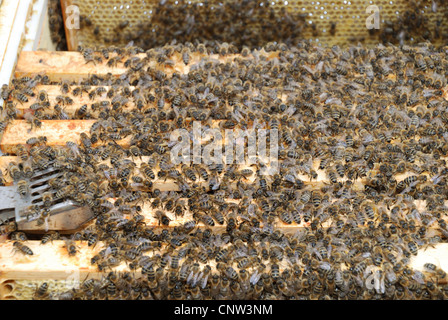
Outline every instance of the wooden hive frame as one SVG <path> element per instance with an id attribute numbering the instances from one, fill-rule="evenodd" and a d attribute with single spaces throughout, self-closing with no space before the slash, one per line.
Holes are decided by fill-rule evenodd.
<path id="1" fill-rule="evenodd" d="M 382 30 L 391 25 L 397 28 L 398 18 L 407 11 L 414 10 L 413 4 L 421 2 L 421 7 L 426 20 L 422 28 L 428 27 L 433 34 L 437 22 L 446 19 L 447 7 L 443 5 L 443 1 L 437 1 L 441 4 L 437 8 L 432 8 L 433 0 L 414 1 L 400 0 L 391 1 L 387 0 L 378 0 L 373 2 L 368 0 L 347 1 L 343 0 L 325 1 L 291 0 L 274 0 L 269 2 L 271 7 L 276 12 L 286 11 L 291 17 L 297 17 L 297 13 L 304 16 L 304 25 L 301 35 L 304 39 L 308 39 L 317 45 L 344 45 L 362 43 L 369 46 L 374 46 L 383 40 L 380 35 Z M 157 0 L 150 0 L 136 3 L 135 1 L 111 0 L 98 5 L 97 1 L 91 0 L 61 0 L 62 12 L 66 20 L 72 12 L 65 10 L 71 6 L 78 6 L 81 16 L 86 17 L 91 21 L 92 27 L 66 28 L 67 43 L 69 50 L 76 50 L 78 46 L 107 46 L 103 38 L 113 39 L 119 23 L 125 21 L 129 21 L 129 26 L 123 30 L 119 30 L 124 34 L 135 32 L 139 24 L 150 22 L 155 16 L 162 6 Z M 371 5 L 380 10 L 380 30 L 369 30 L 366 26 L 366 20 L 372 13 Z M 197 0 L 185 1 L 189 7 L 197 6 L 201 1 Z M 448 25 L 442 23 L 439 31 L 440 35 L 446 33 Z M 224 2 L 211 0 L 207 5 L 217 7 Z M 97 25 L 101 30 L 101 36 L 95 35 L 94 29 Z M 434 36 L 434 41 L 443 45 L 443 38 Z M 251 21 L 247 27 L 253 27 L 257 25 L 257 21 Z M 119 43 L 111 43 L 115 45 L 126 45 L 122 38 Z M 173 0 L 170 4 L 177 3 Z"/>
<path id="2" fill-rule="evenodd" d="M 82 281 L 88 277 L 101 277 L 101 273 L 91 265 L 89 259 L 103 247 L 101 243 L 93 248 L 87 246 L 85 242 L 78 242 L 79 253 L 76 258 L 68 256 L 64 242 L 59 240 L 43 246 L 37 241 L 30 240 L 26 244 L 36 253 L 32 256 L 25 256 L 13 253 L 12 242 L 7 240 L 0 244 L 0 299 L 31 299 L 37 285 L 43 281 L 47 281 L 55 288 L 65 288 L 73 284 L 72 280 Z M 45 73 L 54 81 L 69 80 L 78 80 L 86 78 L 92 74 L 105 74 L 110 73 L 115 77 L 123 72 L 123 66 L 109 68 L 102 64 L 86 64 L 81 54 L 76 52 L 31 52 L 21 52 L 14 74 L 16 78 Z M 78 142 L 80 132 L 88 132 L 95 120 L 55 120 L 43 121 L 42 128 L 30 130 L 30 126 L 23 117 L 32 111 L 29 109 L 30 103 L 24 103 L 17 106 L 19 110 L 18 119 L 9 124 L 1 137 L 0 146 L 1 151 L 11 155 L 0 157 L 0 167 L 4 173 L 9 162 L 14 160 L 15 146 L 25 144 L 28 138 L 34 136 L 47 136 L 49 145 L 64 145 L 68 140 Z M 417 270 L 423 270 L 424 262 L 435 262 L 448 273 L 448 244 L 442 243 L 435 247 L 420 251 L 418 255 L 411 260 L 411 266 Z M 158 221 L 154 218 L 152 209 L 148 206 L 143 207 L 146 225 L 158 227 Z M 295 233 L 308 223 L 299 225 L 278 223 L 277 227 L 286 233 Z M 75 103 L 71 106 L 67 106 L 67 113 L 73 113 L 82 105 L 88 103 L 85 96 L 73 98 Z M 171 181 L 156 181 L 155 186 L 163 191 L 176 190 L 176 185 Z M 55 98 L 60 90 L 58 86 L 44 86 L 35 88 L 35 90 L 45 89 L 49 94 L 50 100 Z M 313 164 L 319 174 L 318 179 L 306 183 L 316 186 L 325 183 L 327 179 L 324 173 L 317 169 L 318 163 Z M 169 227 L 179 226 L 192 217 L 187 213 L 184 217 L 173 220 Z M 189 70 L 182 64 L 177 63 L 171 71 L 183 73 Z M 416 207 L 422 210 L 425 206 L 425 201 L 415 201 Z M 357 180 L 353 188 L 363 188 L 363 180 Z M 126 270 L 127 266 L 123 263 L 116 270 Z M 224 227 L 216 226 L 214 230 L 219 231 Z M 127 144 L 126 139 L 118 143 Z M 304 175 L 303 180 L 309 180 Z M 11 179 L 6 182 L 12 184 Z M 407 177 L 405 173 L 401 178 Z M 235 58 L 230 56 L 225 59 Z"/>

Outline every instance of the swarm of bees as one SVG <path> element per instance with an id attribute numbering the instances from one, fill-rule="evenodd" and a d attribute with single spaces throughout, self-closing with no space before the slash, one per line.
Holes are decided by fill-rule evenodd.
<path id="1" fill-rule="evenodd" d="M 371 36 L 378 36 L 383 43 L 391 43 L 399 45 L 417 43 L 423 41 L 427 41 L 445 43 L 448 38 L 446 31 L 446 26 L 444 22 L 447 16 L 447 11 L 444 1 L 438 0 L 412 0 L 406 3 L 406 8 L 398 15 L 396 19 L 384 21 L 384 26 L 377 30 L 374 29 L 370 30 Z M 430 20 L 427 13 L 437 14 L 442 13 L 444 14 Z"/>
<path id="2" fill-rule="evenodd" d="M 76 241 L 86 241 L 93 251 L 100 241 L 104 246 L 90 260 L 104 275 L 101 279 L 86 279 L 80 288 L 62 293 L 53 293 L 44 286 L 35 293 L 39 299 L 420 299 L 446 299 L 448 287 L 437 283 L 447 277 L 441 267 L 428 262 L 423 273 L 410 268 L 410 259 L 420 251 L 446 240 L 448 233 L 446 222 L 448 130 L 448 104 L 445 91 L 448 66 L 447 52 L 428 43 L 400 47 L 379 45 L 371 50 L 362 46 L 320 48 L 303 41 L 295 46 L 272 42 L 260 49 L 240 49 L 229 43 L 212 45 L 185 43 L 154 48 L 147 51 L 131 45 L 125 48 L 81 49 L 87 64 L 91 62 L 127 66 L 127 71 L 119 77 L 93 75 L 80 83 L 60 83 L 61 95 L 82 94 L 92 95 L 91 103 L 63 117 L 97 119 L 90 132 L 82 135 L 79 143 L 69 142 L 64 146 L 48 146 L 45 137 L 37 137 L 28 143 L 17 162 L 11 164 L 7 173 L 17 182 L 26 181 L 25 168 L 42 169 L 55 166 L 64 173 L 50 181 L 43 207 L 29 207 L 30 215 L 45 224 L 52 201 L 70 199 L 91 208 L 97 219 L 89 228 L 64 240 L 68 256 L 77 256 Z M 192 130 L 192 120 L 200 121 L 204 127 L 236 128 L 245 129 L 252 125 L 279 130 L 279 171 L 272 175 L 262 175 L 261 170 L 266 164 L 259 162 L 250 167 L 227 164 L 172 165 L 169 155 L 174 145 L 170 139 L 170 132 L 180 128 Z M 27 99 L 46 101 L 45 94 L 24 92 L 45 80 L 45 75 L 34 78 L 16 79 L 1 92 L 8 102 L 2 113 L 6 122 L 16 116 L 14 104 Z M 60 119 L 65 108 L 58 103 L 32 115 L 37 119 Z M 167 180 L 177 186 L 177 191 L 160 191 L 153 183 Z M 190 67 L 185 73 L 170 72 L 170 60 Z M 16 251 L 32 255 L 19 240 L 15 240 Z M 53 232 L 42 239 L 45 244 L 62 237 Z M 123 262 L 130 272 L 120 273 L 113 270 Z M 148 209 L 156 223 L 146 224 Z M 200 59 L 185 59 L 185 52 Z M 128 146 L 119 143 L 126 137 L 130 142 Z M 294 233 L 285 231 L 295 224 Z"/>
<path id="3" fill-rule="evenodd" d="M 135 17 L 126 17 L 126 12 L 122 12 L 114 25 L 104 25 L 104 20 L 97 18 L 89 12 L 82 12 L 80 17 L 81 37 L 85 37 L 80 43 L 94 45 L 100 43 L 105 46 L 123 46 L 132 41 L 138 46 L 146 49 L 162 46 L 171 41 L 183 43 L 190 41 L 206 42 L 211 41 L 232 42 L 241 50 L 244 46 L 261 47 L 272 41 L 283 42 L 289 45 L 296 45 L 306 33 L 317 39 L 324 30 L 318 18 L 310 24 L 305 20 L 310 18 L 310 12 L 301 11 L 300 2 L 245 1 L 229 0 L 222 2 L 209 0 L 205 5 L 198 1 L 187 1 L 165 0 L 152 3 L 146 10 L 154 13 L 147 19 L 146 14 L 140 18 L 145 22 L 134 23 Z M 419 42 L 427 40 L 445 44 L 447 37 L 445 22 L 447 11 L 443 0 L 413 0 L 405 2 L 406 6 L 397 13 L 397 18 L 383 21 L 380 29 L 369 29 L 370 39 L 376 39 L 384 44 L 389 43 L 400 45 Z M 49 9 L 53 40 L 61 48 L 66 47 L 65 38 L 58 1 L 51 0 Z M 328 35 L 336 36 L 339 22 L 336 20 L 329 23 Z M 347 39 L 352 43 L 368 40 L 367 37 L 358 36 Z M 436 16 L 430 17 L 428 13 Z"/>
<path id="4" fill-rule="evenodd" d="M 67 46 L 65 32 L 65 28 L 62 13 L 61 5 L 61 1 L 57 0 L 49 0 L 48 3 L 47 14 L 48 12 L 48 19 L 50 34 L 51 39 L 55 46 L 56 51 L 67 51 Z"/>
<path id="5" fill-rule="evenodd" d="M 286 5 L 278 10 L 271 1 L 260 0 L 252 1 L 240 1 L 234 0 L 219 2 L 209 2 L 204 5 L 199 2 L 166 0 L 168 1 L 154 1 L 150 9 L 153 13 L 149 19 L 143 16 L 142 22 L 132 24 L 128 19 L 124 18 L 108 28 L 102 25 L 103 21 L 95 21 L 88 12 L 82 13 L 81 18 L 81 31 L 106 46 L 123 46 L 132 41 L 139 47 L 146 49 L 162 46 L 173 40 L 183 43 L 196 41 L 203 42 L 213 41 L 224 42 L 232 42 L 239 48 L 246 46 L 253 47 L 262 46 L 271 41 L 281 41 L 294 44 L 300 40 L 304 30 L 310 27 L 304 19 L 309 15 L 304 12 L 288 12 Z M 310 26 L 315 29 L 315 25 Z"/>

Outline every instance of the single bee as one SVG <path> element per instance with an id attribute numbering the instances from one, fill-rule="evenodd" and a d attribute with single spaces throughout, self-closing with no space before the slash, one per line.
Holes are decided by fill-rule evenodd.
<path id="1" fill-rule="evenodd" d="M 66 94 L 70 91 L 70 86 L 68 82 L 69 81 L 63 81 L 60 86 L 60 89 L 61 93 Z"/>
<path id="2" fill-rule="evenodd" d="M 28 240 L 26 234 L 24 232 L 16 231 L 14 232 L 12 232 L 10 236 L 11 238 L 11 240 L 23 241 L 27 241 Z"/>
<path id="3" fill-rule="evenodd" d="M 48 208 L 49 207 L 50 207 L 53 202 L 53 197 L 52 192 L 44 192 L 42 195 L 42 200 L 44 207 Z"/>
<path id="4" fill-rule="evenodd" d="M 26 180 L 19 180 L 17 184 L 17 190 L 21 197 L 25 197 L 29 194 L 30 190 L 28 183 Z"/>
<path id="5" fill-rule="evenodd" d="M 33 255 L 33 251 L 27 246 L 18 241 L 14 241 L 13 246 L 16 251 L 19 251 L 26 255 Z"/>
<path id="6" fill-rule="evenodd" d="M 199 165 L 197 166 L 196 167 L 196 168 L 200 176 L 204 181 L 208 181 L 209 180 L 209 176 L 208 172 L 206 168 L 200 165 Z"/>
<path id="7" fill-rule="evenodd" d="M 182 59 L 185 65 L 188 65 L 190 62 L 191 58 L 189 50 L 188 49 L 186 50 L 182 53 Z"/>
<path id="8" fill-rule="evenodd" d="M 16 148 L 16 153 L 20 158 L 23 161 L 27 161 L 29 157 L 29 153 L 27 149 L 24 145 L 17 145 Z"/>
<path id="9" fill-rule="evenodd" d="M 122 58 L 123 57 L 117 56 L 113 57 L 111 57 L 107 62 L 107 67 L 114 68 L 112 67 L 117 67 L 118 63 L 121 62 Z M 110 98 L 113 96 L 109 96 L 109 93 L 108 96 Z"/>
<path id="10" fill-rule="evenodd" d="M 417 255 L 418 253 L 418 247 L 416 243 L 417 242 L 412 241 L 408 241 L 410 242 L 407 242 L 407 246 L 409 250 L 413 255 Z"/>
<path id="11" fill-rule="evenodd" d="M 47 141 L 47 137 L 45 136 L 37 136 L 39 137 L 35 137 L 29 138 L 26 142 L 26 144 L 30 146 L 34 146 L 40 144 L 45 144 Z"/>
<path id="12" fill-rule="evenodd" d="M 48 288 L 49 286 L 47 282 L 43 282 L 37 289 L 34 294 L 33 296 L 33 300 L 42 300 L 48 298 L 49 296 Z"/>
<path id="13" fill-rule="evenodd" d="M 91 232 L 89 232 L 87 236 L 87 242 L 89 247 L 92 246 L 94 247 L 98 242 L 99 241 L 99 237 L 97 233 Z"/>
<path id="14" fill-rule="evenodd" d="M 319 191 L 312 191 L 311 194 L 311 200 L 314 206 L 314 207 L 318 207 L 321 204 L 322 200 L 323 197 L 321 192 Z"/>
<path id="15" fill-rule="evenodd" d="M 48 101 L 48 95 L 46 91 L 44 90 L 40 90 L 38 93 L 37 98 L 38 96 L 38 101 L 41 103 L 47 101 Z"/>
<path id="16" fill-rule="evenodd" d="M 128 25 L 129 27 L 130 23 L 129 20 L 124 20 L 126 21 L 121 21 L 118 25 L 118 29 L 123 30 L 121 29 L 125 29 Z"/>
<path id="17" fill-rule="evenodd" d="M 424 266 L 423 266 L 425 270 L 432 273 L 436 272 L 437 268 L 438 269 L 436 265 L 432 263 L 425 263 Z"/>
<path id="18" fill-rule="evenodd" d="M 328 172 L 328 176 L 330 181 L 332 184 L 336 184 L 338 182 L 336 174 L 337 173 L 333 170 L 329 170 Z"/>
<path id="19" fill-rule="evenodd" d="M 330 25 L 330 29 L 329 31 L 330 35 L 334 36 L 336 32 L 336 22 L 331 22 Z"/>
<path id="20" fill-rule="evenodd" d="M 197 178 L 195 171 L 188 166 L 184 164 L 182 164 L 181 168 L 184 175 L 190 180 L 194 182 L 198 179 Z"/>
<path id="21" fill-rule="evenodd" d="M 80 140 L 82 145 L 87 148 L 91 148 L 92 147 L 92 143 L 90 139 L 87 134 L 83 132 L 83 133 L 80 134 Z"/>
<path id="22" fill-rule="evenodd" d="M 7 100 L 8 100 L 10 95 L 12 91 L 8 85 L 7 84 L 3 84 L 1 90 L 0 95 L 2 99 L 6 101 Z"/>
<path id="23" fill-rule="evenodd" d="M 69 115 L 66 113 L 65 112 L 63 108 L 58 104 L 54 106 L 55 115 L 57 118 L 58 119 L 62 120 L 66 120 L 70 119 Z"/>
<path id="24" fill-rule="evenodd" d="M 160 210 L 156 210 L 155 215 L 156 219 L 159 221 L 159 225 L 168 226 L 171 220 L 166 214 L 165 212 Z"/>
<path id="25" fill-rule="evenodd" d="M 35 128 L 41 128 L 42 124 L 42 121 L 36 117 L 31 114 L 32 113 L 28 113 L 24 115 L 24 117 L 29 124 L 31 125 L 30 128 L 29 132 L 33 130 Z"/>
<path id="26" fill-rule="evenodd" d="M 88 113 L 88 107 L 85 103 L 85 105 L 83 105 L 75 111 L 75 117 L 78 119 L 83 119 Z M 73 104 L 71 103 L 65 103 L 68 104 Z"/>
<path id="27" fill-rule="evenodd" d="M 29 101 L 28 97 L 26 95 L 22 93 L 13 93 L 14 98 L 20 102 L 21 104 L 25 103 Z"/>
<path id="28" fill-rule="evenodd" d="M 140 167 L 140 171 L 146 179 L 150 180 L 154 180 L 155 178 L 155 174 L 153 170 L 151 168 L 147 163 L 142 163 Z"/>
<path id="29" fill-rule="evenodd" d="M 74 241 L 70 239 L 65 239 L 65 243 L 64 247 L 65 247 L 67 251 L 69 256 L 72 257 L 76 256 L 78 249 Z"/>
<path id="30" fill-rule="evenodd" d="M 43 236 L 41 240 L 41 244 L 47 244 L 49 242 L 53 242 L 51 241 L 56 240 L 60 239 L 60 235 L 59 232 L 55 231 L 50 231 Z"/>
<path id="31" fill-rule="evenodd" d="M 427 67 L 427 63 L 422 54 L 416 54 L 414 60 L 415 58 L 415 66 L 418 70 L 422 71 L 426 71 Z"/>

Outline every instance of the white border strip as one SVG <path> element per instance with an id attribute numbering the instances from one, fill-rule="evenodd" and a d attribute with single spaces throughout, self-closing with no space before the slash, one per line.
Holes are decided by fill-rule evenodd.
<path id="1" fill-rule="evenodd" d="M 0 29 L 0 70 L 2 70 L 3 65 L 5 62 L 5 57 L 8 46 L 12 33 L 13 26 L 19 5 L 19 1 L 9 0 L 5 0 L 2 4 L 0 8 L 0 22 L 1 20 Z"/>
<path id="2" fill-rule="evenodd" d="M 45 18 L 46 16 L 46 11 L 48 3 L 48 0 L 37 0 L 34 4 L 32 10 L 31 16 L 26 24 L 27 29 L 24 41 L 23 51 L 36 51 L 39 45 Z"/>
<path id="3" fill-rule="evenodd" d="M 19 0 L 18 8 L 10 34 L 9 40 L 6 44 L 6 51 L 4 55 L 3 62 L 1 66 L 0 77 L 0 86 L 4 84 L 9 84 L 12 76 L 13 71 L 15 67 L 19 52 L 19 49 L 26 30 L 26 23 L 28 19 L 29 11 L 33 0 Z M 0 10 L 3 11 L 7 3 L 12 2 L 17 3 L 18 0 L 9 0 L 4 2 Z M 5 14 L 9 14 L 6 11 Z"/>

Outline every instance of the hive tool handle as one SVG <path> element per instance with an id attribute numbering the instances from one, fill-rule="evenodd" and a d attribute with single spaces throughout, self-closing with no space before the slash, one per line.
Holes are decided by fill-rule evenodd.
<path id="1" fill-rule="evenodd" d="M 16 212 L 17 194 L 15 186 L 6 186 L 4 187 L 0 187 L 0 220 L 1 218 L 0 224 L 11 219 L 16 219 Z"/>

